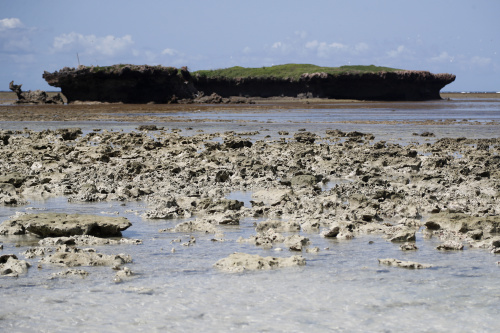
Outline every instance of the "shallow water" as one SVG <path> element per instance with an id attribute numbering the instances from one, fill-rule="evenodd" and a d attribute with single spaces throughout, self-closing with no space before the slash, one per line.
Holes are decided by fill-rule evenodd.
<path id="1" fill-rule="evenodd" d="M 85 278 L 48 279 L 51 274 L 64 269 L 48 265 L 36 269 L 37 259 L 28 260 L 34 264 L 28 274 L 17 278 L 2 278 L 0 318 L 1 327 L 10 331 L 144 331 L 226 331 L 232 329 L 247 331 L 278 331 L 299 332 L 310 329 L 317 331 L 397 331 L 402 330 L 438 332 L 453 331 L 487 331 L 497 326 L 500 295 L 498 257 L 483 250 L 444 252 L 436 251 L 439 240 L 425 240 L 417 233 L 418 251 L 402 252 L 399 247 L 376 236 L 361 236 L 349 241 L 327 240 L 316 234 L 305 234 L 320 251 L 316 254 L 302 253 L 308 262 L 305 267 L 263 272 L 228 274 L 216 271 L 211 265 L 235 251 L 274 256 L 289 256 L 288 251 L 264 250 L 249 244 L 235 242 L 238 237 L 248 237 L 255 233 L 252 219 L 242 220 L 240 226 L 221 227 L 225 234 L 226 242 L 212 242 L 212 235 L 196 234 L 196 245 L 187 247 L 170 241 L 180 238 L 185 243 L 191 235 L 179 233 L 158 233 L 158 229 L 174 226 L 179 221 L 157 220 L 143 220 L 135 213 L 143 210 L 141 203 L 132 203 L 122 206 L 118 203 L 68 204 L 58 198 L 28 206 L 27 211 L 43 207 L 49 210 L 101 214 L 118 214 L 130 219 L 133 224 L 123 236 L 143 239 L 144 245 L 95 246 L 97 252 L 130 254 L 135 262 L 128 265 L 137 275 L 123 284 L 112 283 L 114 272 L 108 267 L 82 267 L 91 273 Z M 390 257 L 432 264 L 435 268 L 420 270 L 409 270 L 378 265 L 378 259 Z M 16 237 L 2 238 L 5 253 L 21 253 L 26 246 L 15 247 Z"/>
<path id="2" fill-rule="evenodd" d="M 219 226 L 225 235 L 225 242 L 212 241 L 213 235 L 176 233 L 158 233 L 159 229 L 173 227 L 179 220 L 145 220 L 139 216 L 146 209 L 143 202 L 86 203 L 82 204 L 68 203 L 64 197 L 32 202 L 24 207 L 0 207 L 0 223 L 17 212 L 51 211 L 126 216 L 134 225 L 123 233 L 123 237 L 143 239 L 143 245 L 112 245 L 95 247 L 98 252 L 130 254 L 135 262 L 128 265 L 137 275 L 119 284 L 113 283 L 114 271 L 108 267 L 80 267 L 91 273 L 87 278 L 50 279 L 51 274 L 66 269 L 46 264 L 38 270 L 38 258 L 28 260 L 32 265 L 27 274 L 18 278 L 0 278 L 0 331 L 21 332 L 105 331 L 110 332 L 136 331 L 201 332 L 239 331 L 248 332 L 302 332 L 308 330 L 316 332 L 346 331 L 353 332 L 401 332 L 481 332 L 497 330 L 500 313 L 499 255 L 476 249 L 443 252 L 434 249 L 441 242 L 436 239 L 423 239 L 421 232 L 417 233 L 417 251 L 401 251 L 398 244 L 390 243 L 375 235 L 359 236 L 349 241 L 328 240 L 317 234 L 301 233 L 312 241 L 310 247 L 320 247 L 319 254 L 302 252 L 307 261 L 307 266 L 271 271 L 228 274 L 213 269 L 214 262 L 236 251 L 269 256 L 289 256 L 295 253 L 263 249 L 250 244 L 235 242 L 240 236 L 246 238 L 255 233 L 254 226 L 256 219 L 243 219 L 238 226 Z M 498 126 L 461 124 L 428 126 L 369 124 L 326 124 L 314 120 L 312 115 L 327 112 L 336 113 L 340 110 L 309 111 L 301 117 L 282 112 L 275 123 L 240 124 L 236 122 L 223 123 L 183 123 L 167 124 L 169 128 L 183 128 L 182 135 L 192 135 L 198 128 L 210 132 L 232 130 L 237 132 L 258 129 L 260 134 L 251 138 L 277 138 L 277 130 L 288 129 L 291 137 L 298 127 L 323 133 L 327 127 L 374 133 L 377 141 L 386 138 L 402 143 L 416 138 L 410 135 L 418 130 L 435 132 L 436 136 L 499 137 Z M 499 99 L 494 106 L 479 100 L 459 103 L 443 101 L 427 116 L 431 119 L 457 118 L 480 119 L 500 119 Z M 26 127 L 41 129 L 61 127 L 107 128 L 135 130 L 137 123 L 98 123 L 72 124 L 55 122 L 50 124 L 0 123 L 1 128 L 16 129 Z M 432 269 L 412 270 L 378 265 L 378 258 L 395 258 L 433 264 Z M 36 239 L 13 237 L 0 237 L 5 249 L 0 254 L 22 254 Z M 227 197 L 243 201 L 250 207 L 251 192 L 233 192 Z M 182 246 L 191 236 L 197 238 L 194 246 Z M 443 105 L 461 104 L 460 108 L 446 109 Z M 363 110 L 358 115 L 352 110 L 352 117 L 367 117 Z M 261 118 L 278 117 L 272 111 Z M 337 183 L 333 181 L 322 189 L 327 190 Z M 286 123 L 292 119 L 297 119 L 297 123 Z"/>

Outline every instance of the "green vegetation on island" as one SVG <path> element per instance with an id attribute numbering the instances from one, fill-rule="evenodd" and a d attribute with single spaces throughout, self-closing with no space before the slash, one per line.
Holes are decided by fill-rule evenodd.
<path id="1" fill-rule="evenodd" d="M 277 65 L 269 67 L 250 68 L 246 68 L 238 66 L 223 69 L 209 70 L 201 70 L 192 72 L 192 75 L 210 78 L 232 78 L 251 77 L 268 78 L 272 77 L 277 78 L 284 78 L 299 79 L 302 74 L 307 73 L 314 73 L 323 72 L 328 74 L 337 75 L 349 73 L 366 73 L 389 72 L 400 71 L 400 69 L 371 65 L 367 66 L 359 65 L 354 65 L 335 67 L 325 67 L 309 64 L 285 64 L 283 65 Z"/>
<path id="2" fill-rule="evenodd" d="M 338 75 L 350 73 L 355 74 L 371 73 L 400 71 L 402 69 L 371 65 L 348 65 L 337 67 L 326 67 L 309 64 L 283 64 L 285 65 L 266 66 L 255 68 L 248 68 L 237 66 L 228 68 L 209 70 L 200 70 L 190 73 L 195 76 L 210 78 L 224 78 L 229 79 L 250 77 L 257 78 L 297 79 L 303 74 L 308 73 L 318 73 L 322 72 L 333 75 Z M 126 67 L 133 71 L 140 71 L 146 69 L 164 71 L 173 74 L 180 74 L 180 69 L 173 67 L 168 67 L 160 65 L 151 66 L 147 65 L 117 64 L 109 66 L 79 66 L 79 69 L 84 69 L 94 73 L 110 73 L 122 71 Z"/>

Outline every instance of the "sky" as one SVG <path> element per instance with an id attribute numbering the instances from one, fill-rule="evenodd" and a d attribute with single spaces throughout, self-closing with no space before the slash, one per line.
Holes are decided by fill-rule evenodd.
<path id="1" fill-rule="evenodd" d="M 456 80 L 441 91 L 500 91 L 500 0 L 299 0 L 212 0 L 144 0 L 140 1 L 118 0 L 50 0 L 0 0 L 0 91 L 7 90 L 10 80 L 23 85 L 23 90 L 59 90 L 48 85 L 42 78 L 43 71 L 53 72 L 64 67 L 76 67 L 80 65 L 147 64 L 179 67 L 186 66 L 191 70 L 226 68 L 234 66 L 258 67 L 292 63 L 304 63 L 335 67 L 345 65 L 372 65 L 414 70 L 425 70 L 434 73 L 451 73 L 457 76 Z"/>

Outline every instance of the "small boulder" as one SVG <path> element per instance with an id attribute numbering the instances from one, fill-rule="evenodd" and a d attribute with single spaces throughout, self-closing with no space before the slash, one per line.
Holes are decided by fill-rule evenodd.
<path id="1" fill-rule="evenodd" d="M 392 258 L 387 258 L 389 259 L 378 259 L 379 263 L 385 265 L 398 267 L 412 269 L 419 269 L 428 268 L 432 267 L 432 265 L 419 263 L 410 261 L 404 261 Z"/>
<path id="2" fill-rule="evenodd" d="M 303 266 L 306 264 L 306 260 L 302 256 L 296 255 L 287 258 L 273 257 L 265 257 L 243 253 L 234 253 L 229 256 L 218 261 L 214 265 L 214 267 L 227 272 L 242 272 L 248 270 L 267 270 L 288 267 Z"/>
<path id="3" fill-rule="evenodd" d="M 451 240 L 447 240 L 449 241 L 446 241 L 442 244 L 436 247 L 437 250 L 462 250 L 464 249 L 464 245 L 460 242 L 455 241 Z"/>

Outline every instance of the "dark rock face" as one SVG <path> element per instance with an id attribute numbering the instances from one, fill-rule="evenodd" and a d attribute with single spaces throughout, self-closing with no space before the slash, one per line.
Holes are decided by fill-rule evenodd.
<path id="1" fill-rule="evenodd" d="M 224 99 L 234 96 L 259 97 L 273 97 L 280 96 L 293 97 L 302 96 L 337 99 L 378 100 L 424 100 L 441 99 L 439 93 L 442 88 L 456 79 L 453 74 L 434 74 L 424 71 L 409 71 L 366 73 L 352 73 L 336 75 L 321 73 L 303 74 L 299 79 L 259 78 L 209 78 L 201 76 L 192 76 L 185 66 L 180 70 L 171 67 L 149 66 L 116 65 L 102 69 L 81 66 L 77 69 L 65 68 L 53 73 L 44 72 L 43 77 L 51 86 L 60 87 L 68 102 L 79 101 L 119 102 L 128 103 L 176 103 L 180 99 L 189 99 L 197 102 L 196 96 L 203 96 L 199 102 L 214 103 L 231 102 Z"/>
<path id="2" fill-rule="evenodd" d="M 38 90 L 32 91 L 23 92 L 21 88 L 23 84 L 19 85 L 14 84 L 14 81 L 11 81 L 9 85 L 10 90 L 16 93 L 18 99 L 15 103 L 22 104 L 63 104 L 64 102 L 60 94 L 58 94 L 50 98 L 45 91 Z"/>
<path id="3" fill-rule="evenodd" d="M 198 77 L 194 77 L 194 83 L 197 88 L 207 94 L 216 93 L 222 97 L 235 96 L 245 96 L 262 97 L 285 96 L 289 97 L 308 96 L 323 98 L 369 100 L 424 100 L 441 99 L 439 93 L 442 88 L 455 80 L 455 75 L 449 74 L 434 74 L 424 71 L 399 71 L 395 72 L 365 73 L 361 74 L 352 73 L 333 76 L 325 73 L 303 74 L 299 80 L 268 78 L 245 78 L 229 79 Z"/>
<path id="4" fill-rule="evenodd" d="M 68 100 L 68 103 L 76 101 L 97 101 L 114 103 L 118 102 L 129 103 L 165 103 L 176 102 L 178 98 L 191 98 L 198 92 L 193 85 L 190 74 L 187 69 L 183 67 L 179 72 L 176 68 L 156 66 L 120 66 L 116 65 L 104 70 L 97 70 L 92 67 L 86 67 L 82 66 L 77 69 L 66 67 L 53 73 L 44 72 L 43 77 L 50 86 L 59 87 Z"/>

